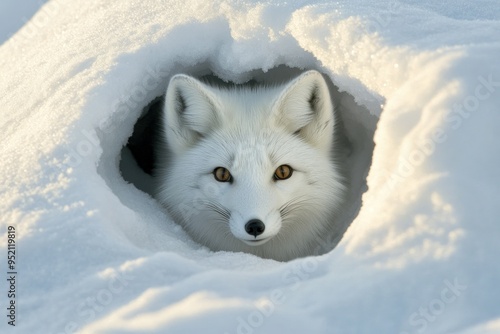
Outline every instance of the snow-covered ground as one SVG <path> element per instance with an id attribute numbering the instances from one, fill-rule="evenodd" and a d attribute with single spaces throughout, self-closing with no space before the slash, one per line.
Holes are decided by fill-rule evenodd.
<path id="1" fill-rule="evenodd" d="M 481 333 L 500 333 L 500 242 L 500 40 L 500 5 L 497 0 L 470 1 L 328 1 L 264 2 L 240 1 L 86 1 L 50 0 L 26 23 L 42 2 L 23 8 L 9 4 L 0 6 L 2 13 L 0 60 L 1 145 L 0 184 L 1 310 L 0 332 L 7 333 Z M 119 167 L 121 151 L 145 105 L 164 93 L 169 77 L 176 73 L 211 74 L 237 83 L 268 75 L 281 65 L 299 69 L 314 68 L 324 72 L 338 89 L 337 102 L 352 126 L 350 136 L 362 146 L 371 140 L 375 125 L 373 158 L 360 211 L 338 247 L 324 255 L 281 263 L 238 253 L 211 252 L 193 243 L 150 196 L 123 180 Z M 12 269 L 7 268 L 8 227 L 15 230 L 16 259 Z M 11 301 L 15 301 L 15 328 L 8 324 Z M 16 298 L 6 296 L 14 288 Z M 368 160 L 372 151 L 362 153 Z"/>

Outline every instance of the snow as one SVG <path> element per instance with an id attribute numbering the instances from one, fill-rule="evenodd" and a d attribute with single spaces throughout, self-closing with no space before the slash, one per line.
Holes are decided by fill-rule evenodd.
<path id="1" fill-rule="evenodd" d="M 1 284 L 2 333 L 277 333 L 500 333 L 499 220 L 500 106 L 500 7 L 496 1 L 423 1 L 336 1 L 259 2 L 245 1 L 88 1 L 51 0 L 38 10 L 39 2 L 24 6 L 1 4 L 0 89 L 1 110 L 0 221 L 1 272 L 7 277 L 7 226 L 16 227 L 17 312 L 16 329 L 7 324 L 8 286 Z M 145 105 L 164 93 L 169 77 L 176 73 L 211 74 L 237 83 L 284 72 L 271 70 L 281 65 L 299 69 L 314 68 L 326 73 L 339 91 L 336 98 L 347 120 L 347 127 L 365 161 L 371 158 L 370 136 L 376 142 L 361 209 L 340 244 L 328 254 L 281 263 L 238 253 L 212 252 L 194 243 L 165 213 L 155 200 L 122 178 L 119 167 L 121 151 Z"/>

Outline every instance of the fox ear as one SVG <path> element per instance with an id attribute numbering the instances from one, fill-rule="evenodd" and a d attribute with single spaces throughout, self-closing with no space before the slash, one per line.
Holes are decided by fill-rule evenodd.
<path id="1" fill-rule="evenodd" d="M 168 145 L 175 153 L 181 152 L 196 143 L 199 139 L 207 134 L 219 125 L 219 107 L 216 98 L 210 88 L 195 78 L 186 75 L 180 74 L 171 78 L 166 94 L 163 121 L 163 125 Z"/>
<path id="2" fill-rule="evenodd" d="M 276 125 L 284 127 L 291 133 L 297 134 L 310 144 L 324 150 L 330 150 L 332 143 L 334 127 L 333 105 L 330 96 L 328 87 L 322 75 L 316 71 L 312 70 L 304 73 L 286 85 L 284 89 L 277 99 L 273 106 L 273 112 Z"/>

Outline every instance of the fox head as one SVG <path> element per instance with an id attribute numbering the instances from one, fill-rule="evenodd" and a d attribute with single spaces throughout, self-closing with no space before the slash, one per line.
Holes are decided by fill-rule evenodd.
<path id="1" fill-rule="evenodd" d="M 172 78 L 167 89 L 162 125 L 170 156 L 167 163 L 159 169 L 158 178 L 159 188 L 158 197 L 176 221 L 183 225 L 193 239 L 214 250 L 245 251 L 264 257 L 285 260 L 311 253 L 311 249 L 323 234 L 334 228 L 333 214 L 339 207 L 344 189 L 338 167 L 332 155 L 335 120 L 329 90 L 323 77 L 317 71 L 308 71 L 285 85 L 269 87 L 223 89 L 205 84 L 188 75 L 177 75 Z"/>

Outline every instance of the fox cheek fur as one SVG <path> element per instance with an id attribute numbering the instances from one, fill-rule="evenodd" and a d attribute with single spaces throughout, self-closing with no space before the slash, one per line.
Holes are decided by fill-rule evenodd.
<path id="1" fill-rule="evenodd" d="M 211 86 L 186 75 L 176 75 L 171 79 L 167 91 L 162 121 L 164 152 L 160 152 L 165 158 L 157 170 L 158 198 L 177 223 L 181 224 L 194 240 L 214 250 L 241 251 L 276 260 L 286 260 L 314 254 L 318 242 L 328 234 L 334 237 L 344 232 L 336 223 L 335 218 L 345 199 L 346 188 L 342 174 L 342 162 L 337 153 L 336 133 L 338 124 L 326 82 L 317 71 L 308 71 L 284 85 L 254 87 L 222 88 Z"/>

